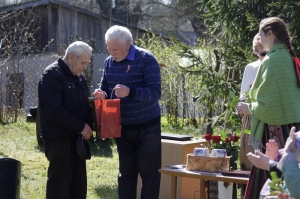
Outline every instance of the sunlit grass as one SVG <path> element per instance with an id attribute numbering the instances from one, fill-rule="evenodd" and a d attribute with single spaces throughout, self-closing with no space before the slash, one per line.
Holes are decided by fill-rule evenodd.
<path id="1" fill-rule="evenodd" d="M 0 134 L 1 138 L 0 147 L 0 157 L 4 157 L 16 159 L 21 162 L 21 186 L 20 195 L 21 199 L 40 199 L 45 198 L 48 162 L 45 156 L 43 147 L 39 147 L 37 144 L 35 134 L 35 123 L 27 123 L 23 120 L 14 124 L 4 125 L 0 125 Z M 93 159 L 87 161 L 88 190 L 87 197 L 89 199 L 117 199 L 117 185 L 118 163 L 118 157 L 115 144 L 110 140 L 91 142 Z"/>

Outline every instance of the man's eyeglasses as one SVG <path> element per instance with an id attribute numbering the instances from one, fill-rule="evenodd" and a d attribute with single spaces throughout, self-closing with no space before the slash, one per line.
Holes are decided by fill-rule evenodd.
<path id="1" fill-rule="evenodd" d="M 267 52 L 263 52 L 259 53 L 259 55 L 263 57 L 266 56 Z"/>

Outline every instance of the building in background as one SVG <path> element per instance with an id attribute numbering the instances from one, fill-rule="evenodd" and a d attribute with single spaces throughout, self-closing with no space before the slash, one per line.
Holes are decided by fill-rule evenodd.
<path id="1" fill-rule="evenodd" d="M 54 61 L 60 56 L 64 56 L 64 51 L 69 44 L 77 40 L 82 40 L 87 42 L 93 47 L 94 53 L 93 60 L 87 72 L 85 75 L 90 83 L 90 91 L 92 92 L 98 85 L 102 76 L 102 68 L 104 60 L 108 55 L 104 39 L 105 31 L 111 26 L 116 24 L 125 26 L 126 24 L 121 21 L 115 20 L 93 12 L 88 9 L 81 8 L 85 2 L 79 0 L 76 2 L 82 6 L 80 7 L 56 0 L 22 0 L 22 3 L 16 4 L 12 4 L 7 0 L 1 1 L 5 6 L 0 6 L 0 17 L 2 28 L 0 38 L 1 42 L 0 48 L 2 53 L 0 53 L 0 115 L 3 108 L 21 108 L 27 111 L 29 108 L 37 105 L 37 82 L 45 67 Z M 134 40 L 142 37 L 146 32 L 145 30 L 132 26 L 130 27 Z M 32 37 L 25 37 L 25 35 L 30 35 L 32 33 Z M 39 21 L 39 23 L 35 23 L 31 21 Z M 30 24 L 26 28 L 26 22 Z"/>

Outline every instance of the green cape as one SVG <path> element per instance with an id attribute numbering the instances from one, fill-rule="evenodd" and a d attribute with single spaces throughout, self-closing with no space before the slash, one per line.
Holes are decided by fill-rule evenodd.
<path id="1" fill-rule="evenodd" d="M 250 135 L 257 141 L 261 143 L 265 124 L 276 125 L 283 125 L 295 123 L 300 123 L 300 89 L 297 85 L 297 80 L 293 60 L 288 50 L 284 44 L 274 45 L 262 62 L 255 80 L 249 93 L 251 101 L 249 108 L 252 113 Z"/>

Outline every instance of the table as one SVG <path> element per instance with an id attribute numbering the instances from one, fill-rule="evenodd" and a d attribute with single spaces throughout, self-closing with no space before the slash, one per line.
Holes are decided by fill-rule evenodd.
<path id="1" fill-rule="evenodd" d="M 250 178 L 244 177 L 239 177 L 223 176 L 222 174 L 218 173 L 210 173 L 194 171 L 188 171 L 185 169 L 172 169 L 168 167 L 166 167 L 158 170 L 160 173 L 165 174 L 171 176 L 171 199 L 176 199 L 177 177 L 183 177 L 200 179 L 200 198 L 203 199 L 205 198 L 205 181 L 209 180 L 210 181 L 217 181 L 230 182 L 240 184 L 247 184 L 249 179 Z"/>
<path id="2" fill-rule="evenodd" d="M 201 145 L 209 146 L 209 142 L 204 139 L 195 139 L 183 141 L 175 140 L 161 139 L 162 149 L 162 161 L 161 167 L 165 167 L 169 165 L 178 164 L 186 164 L 187 160 L 187 154 L 193 153 L 195 147 L 205 147 Z M 181 198 L 188 199 L 193 199 L 194 197 L 193 192 L 199 191 L 200 182 L 198 179 L 188 178 L 180 178 L 177 182 L 177 191 L 176 195 Z M 171 195 L 170 196 L 171 190 L 170 192 L 171 184 L 171 180 L 168 176 L 162 175 L 161 177 L 159 199 L 170 199 Z M 138 177 L 137 192 L 137 199 L 141 199 L 140 198 L 142 183 L 140 176 Z"/>

